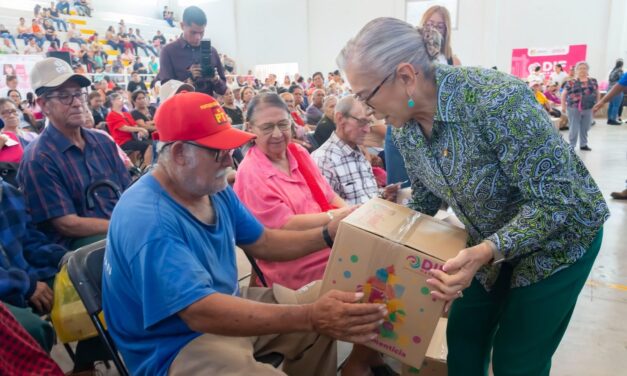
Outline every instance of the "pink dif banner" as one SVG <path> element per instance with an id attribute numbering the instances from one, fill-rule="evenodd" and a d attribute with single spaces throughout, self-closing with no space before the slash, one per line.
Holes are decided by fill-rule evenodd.
<path id="1" fill-rule="evenodd" d="M 556 64 L 561 64 L 565 72 L 568 72 L 570 68 L 578 62 L 586 60 L 587 45 L 581 44 L 551 48 L 529 48 L 513 49 L 512 54 L 511 74 L 512 74 L 522 79 L 526 79 L 536 66 L 541 65 L 541 71 L 547 79 L 553 71 Z"/>

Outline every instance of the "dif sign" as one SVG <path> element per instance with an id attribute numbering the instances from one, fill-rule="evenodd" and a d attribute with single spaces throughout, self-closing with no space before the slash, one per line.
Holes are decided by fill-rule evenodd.
<path id="1" fill-rule="evenodd" d="M 574 45 L 549 48 L 524 48 L 514 49 L 512 53 L 512 57 L 511 74 L 523 79 L 527 78 L 537 65 L 541 65 L 541 71 L 547 79 L 553 71 L 555 64 L 561 64 L 566 72 L 579 61 L 584 61 L 586 58 L 587 45 L 582 44 L 580 45 Z"/>

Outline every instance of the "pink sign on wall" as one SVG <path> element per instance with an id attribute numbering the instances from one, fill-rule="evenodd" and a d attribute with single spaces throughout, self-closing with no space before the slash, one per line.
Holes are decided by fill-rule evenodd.
<path id="1" fill-rule="evenodd" d="M 586 57 L 587 45 L 582 44 L 580 45 L 574 45 L 550 48 L 528 48 L 514 49 L 512 53 L 512 57 L 511 74 L 523 79 L 527 78 L 537 65 L 541 65 L 541 71 L 547 79 L 553 71 L 555 65 L 560 63 L 566 72 L 579 61 L 583 61 Z"/>

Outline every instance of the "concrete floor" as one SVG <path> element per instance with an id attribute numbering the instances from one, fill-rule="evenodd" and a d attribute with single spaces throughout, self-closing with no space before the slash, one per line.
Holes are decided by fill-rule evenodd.
<path id="1" fill-rule="evenodd" d="M 609 195 L 613 191 L 620 191 L 626 187 L 627 171 L 627 126 L 608 126 L 603 119 L 597 119 L 597 125 L 592 128 L 589 135 L 589 146 L 594 150 L 590 152 L 578 152 L 605 196 L 611 211 L 611 216 L 605 226 L 603 244 L 587 284 L 581 294 L 568 330 L 553 360 L 552 376 L 614 376 L 627 375 L 627 201 L 612 200 Z M 65 372 L 71 368 L 71 363 L 62 347 L 56 346 L 52 354 L 53 358 L 59 362 Z M 250 267 L 243 255 L 239 253 L 238 262 L 241 277 L 249 273 Z M 338 357 L 343 360 L 350 350 L 350 344 L 340 344 Z M 107 375 L 118 375 L 114 370 L 105 371 L 103 366 L 98 366 Z"/>

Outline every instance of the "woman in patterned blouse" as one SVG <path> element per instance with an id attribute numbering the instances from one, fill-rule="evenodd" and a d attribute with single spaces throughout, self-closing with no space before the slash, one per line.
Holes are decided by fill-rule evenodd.
<path id="1" fill-rule="evenodd" d="M 593 117 L 593 113 L 592 109 L 595 103 L 599 101 L 600 97 L 597 80 L 588 76 L 589 68 L 588 63 L 582 61 L 576 64 L 575 69 L 575 78 L 565 83 L 561 101 L 562 105 L 562 113 L 566 112 L 569 119 L 569 139 L 570 145 L 575 149 L 579 135 L 580 138 L 579 144 L 582 151 L 592 151 L 588 144 L 587 134 L 592 124 Z"/>
<path id="2" fill-rule="evenodd" d="M 492 353 L 494 375 L 542 375 L 549 375 L 552 357 L 567 327 L 577 299 L 600 248 L 603 224 L 609 215 L 607 206 L 598 188 L 580 159 L 553 128 L 549 118 L 525 83 L 510 75 L 483 68 L 452 67 L 430 62 L 437 52 L 437 34 L 392 18 L 379 18 L 370 22 L 344 47 L 337 60 L 356 96 L 369 106 L 377 118 L 384 118 L 395 127 L 393 137 L 404 159 L 412 185 L 412 208 L 432 216 L 445 201 L 464 224 L 469 234 L 468 247 L 444 264 L 443 271 L 432 269 L 429 281 L 434 298 L 448 301 L 446 308 L 451 307 L 447 332 L 449 375 L 486 375 Z"/>

